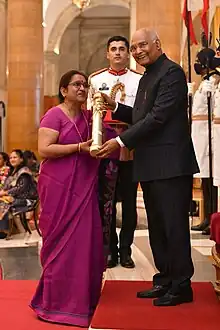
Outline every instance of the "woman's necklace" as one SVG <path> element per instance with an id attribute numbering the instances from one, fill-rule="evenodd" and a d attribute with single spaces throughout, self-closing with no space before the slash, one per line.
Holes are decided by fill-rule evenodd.
<path id="1" fill-rule="evenodd" d="M 84 139 L 83 138 L 78 128 L 76 123 L 73 118 L 72 118 L 69 110 L 67 106 L 65 105 L 68 112 L 69 117 L 75 128 L 80 138 L 81 142 L 86 142 L 82 140 Z M 81 111 L 82 114 L 87 127 L 87 140 L 85 141 L 89 140 L 89 126 L 88 121 L 83 111 Z"/>

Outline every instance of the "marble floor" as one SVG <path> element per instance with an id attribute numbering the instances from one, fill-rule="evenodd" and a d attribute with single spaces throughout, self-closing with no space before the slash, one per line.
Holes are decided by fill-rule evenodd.
<path id="1" fill-rule="evenodd" d="M 2 266 L 4 279 L 10 279 L 25 280 L 29 279 L 33 280 L 39 278 L 41 271 L 39 259 L 39 253 L 41 246 L 41 240 L 36 231 L 32 231 L 32 235 L 26 234 L 20 234 L 16 235 L 10 240 L 0 240 L 0 263 Z M 135 233 L 134 243 L 132 247 L 132 255 L 136 265 L 135 269 L 126 269 L 120 266 L 107 270 L 106 279 L 117 280 L 151 280 L 155 270 L 152 255 L 149 247 L 148 230 L 138 229 Z M 215 272 L 212 264 L 211 253 L 211 249 L 214 244 L 207 236 L 204 236 L 197 232 L 191 232 L 192 253 L 195 269 L 195 273 L 193 277 L 193 281 L 210 281 L 214 282 L 215 278 Z"/>

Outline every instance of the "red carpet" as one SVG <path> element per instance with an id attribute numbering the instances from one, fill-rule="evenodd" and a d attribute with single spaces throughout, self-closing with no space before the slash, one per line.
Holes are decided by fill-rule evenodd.
<path id="1" fill-rule="evenodd" d="M 37 319 L 35 314 L 28 306 L 36 287 L 37 283 L 36 281 L 21 281 L 17 280 L 13 281 L 0 281 L 0 323 L 1 329 L 14 330 L 65 330 L 72 329 L 74 330 L 83 328 L 65 326 L 47 323 L 41 321 Z"/>
<path id="2" fill-rule="evenodd" d="M 105 329 L 136 330 L 220 330 L 220 302 L 216 296 L 211 283 L 193 283 L 195 301 L 189 304 L 185 304 L 173 307 L 153 307 L 151 299 L 136 299 L 136 292 L 150 288 L 151 283 L 147 282 L 125 281 L 107 281 L 103 290 L 101 299 L 92 322 L 91 329 Z"/>

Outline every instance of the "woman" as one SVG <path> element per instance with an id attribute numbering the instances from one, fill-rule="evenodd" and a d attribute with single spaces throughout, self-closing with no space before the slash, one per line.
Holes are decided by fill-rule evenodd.
<path id="1" fill-rule="evenodd" d="M 30 305 L 40 318 L 50 322 L 61 323 L 78 326 L 88 327 L 100 296 L 104 263 L 102 229 L 98 200 L 98 178 L 99 160 L 90 156 L 89 149 L 92 142 L 91 138 L 91 112 L 81 109 L 87 98 L 88 90 L 88 78 L 82 73 L 72 70 L 64 75 L 61 79 L 59 89 L 60 104 L 48 111 L 42 119 L 39 131 L 39 153 L 45 159 L 41 165 L 38 184 L 41 207 L 41 212 L 39 224 L 42 232 L 43 242 L 41 253 L 41 260 L 43 271 L 36 293 Z"/>
<path id="2" fill-rule="evenodd" d="M 25 161 L 28 167 L 31 171 L 34 177 L 37 178 L 38 176 L 39 170 L 39 166 L 36 155 L 30 150 L 25 150 L 23 154 L 24 156 Z"/>
<path id="3" fill-rule="evenodd" d="M 4 152 L 0 152 L 0 189 L 2 188 L 7 177 L 10 169 L 11 168 L 7 165 L 9 165 L 9 158 L 8 154 Z"/>
<path id="4" fill-rule="evenodd" d="M 32 204 L 38 197 L 37 193 L 36 184 L 33 179 L 31 171 L 25 166 L 22 150 L 17 149 L 13 150 L 10 156 L 10 161 L 11 169 L 7 178 L 5 181 L 4 185 L 0 191 L 0 232 L 5 234 L 1 234 L 0 238 L 5 238 L 9 232 L 9 211 L 14 215 L 20 212 L 25 212 Z"/>

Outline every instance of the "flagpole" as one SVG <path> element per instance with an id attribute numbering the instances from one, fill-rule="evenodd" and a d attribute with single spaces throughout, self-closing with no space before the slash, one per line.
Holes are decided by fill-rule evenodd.
<path id="1" fill-rule="evenodd" d="M 210 216 L 212 215 L 214 211 L 213 208 L 213 167 L 212 148 L 212 93 L 210 92 L 207 93 L 208 114 L 208 142 L 209 150 L 209 176 L 210 196 Z M 209 67 L 210 63 L 209 62 L 209 58 L 207 58 L 206 61 L 207 69 L 206 67 L 208 80 L 210 80 L 209 73 Z"/>
<path id="2" fill-rule="evenodd" d="M 187 46 L 188 64 L 188 82 L 191 83 L 192 83 L 192 78 L 191 59 L 191 51 L 190 32 L 190 13 L 188 10 L 188 4 L 186 0 L 186 19 L 187 37 Z M 192 128 L 192 104 L 193 100 L 192 99 L 192 94 L 188 95 L 188 108 L 189 126 L 189 130 L 191 136 Z M 190 214 L 192 222 L 193 222 L 193 197 L 192 197 L 190 205 Z"/>
<path id="3" fill-rule="evenodd" d="M 186 0 L 186 18 L 187 36 L 187 45 L 188 63 L 188 82 L 191 83 L 192 83 L 192 78 L 191 61 L 191 51 L 190 34 L 190 28 L 189 24 L 190 17 L 190 13 L 188 10 L 188 4 Z M 189 108 L 189 127 L 190 133 L 191 135 L 192 127 L 192 95 L 190 95 L 188 96 Z"/>

